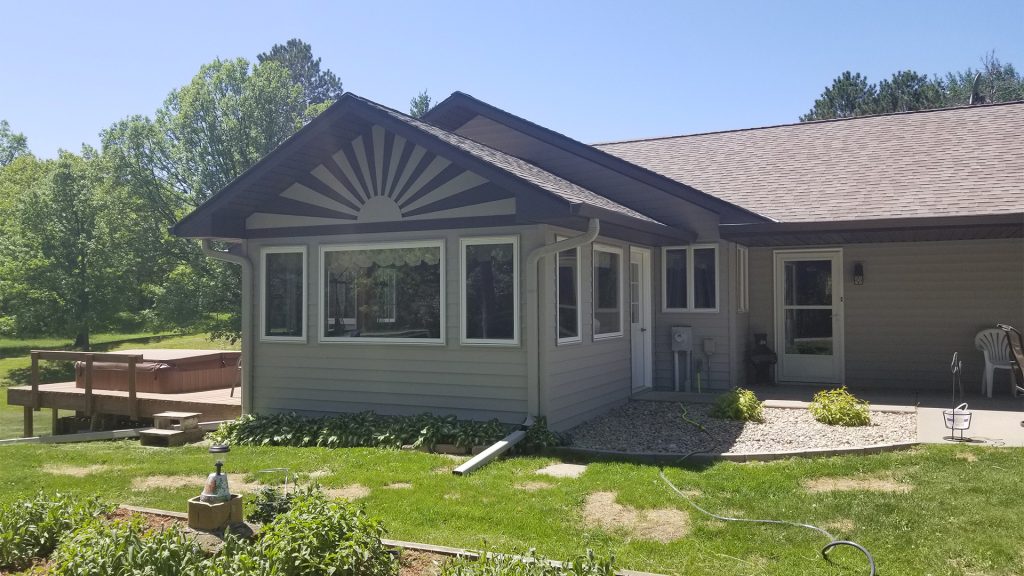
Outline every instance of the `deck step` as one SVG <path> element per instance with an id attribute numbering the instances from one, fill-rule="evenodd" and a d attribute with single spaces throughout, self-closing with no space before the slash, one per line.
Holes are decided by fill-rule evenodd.
<path id="1" fill-rule="evenodd" d="M 154 421 L 154 426 L 158 429 L 172 429 L 174 422 L 177 422 L 181 430 L 192 430 L 198 428 L 200 413 L 192 412 L 167 411 L 159 413 L 153 415 Z"/>
<path id="2" fill-rule="evenodd" d="M 181 430 L 160 428 L 147 428 L 139 431 L 140 443 L 146 446 L 155 446 L 166 447 L 179 446 L 188 442 L 197 441 L 203 438 L 204 432 L 198 428 Z"/>

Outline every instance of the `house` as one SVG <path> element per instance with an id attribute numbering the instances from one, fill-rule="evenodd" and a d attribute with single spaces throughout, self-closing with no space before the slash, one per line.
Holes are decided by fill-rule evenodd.
<path id="1" fill-rule="evenodd" d="M 371 410 L 386 414 L 455 413 L 461 417 L 519 422 L 526 415 L 545 415 L 553 429 L 569 428 L 645 390 L 722 389 L 748 382 L 754 333 L 767 334 L 767 344 L 779 353 L 776 377 L 781 382 L 929 390 L 947 390 L 949 357 L 957 350 L 966 360 L 966 381 L 978 382 L 980 355 L 973 350 L 973 334 L 1000 321 L 1024 326 L 1024 102 L 601 144 L 589 146 L 458 92 L 418 120 L 349 93 L 173 228 L 176 235 L 203 239 L 208 254 L 243 266 L 243 396 L 245 411 L 295 411 L 310 414 Z M 229 251 L 214 250 L 210 239 L 230 242 Z"/>

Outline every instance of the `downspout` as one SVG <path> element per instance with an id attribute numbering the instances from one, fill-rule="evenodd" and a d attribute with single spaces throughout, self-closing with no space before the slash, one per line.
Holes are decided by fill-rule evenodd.
<path id="1" fill-rule="evenodd" d="M 587 232 L 580 235 L 551 244 L 541 246 L 530 252 L 527 258 L 527 317 L 528 334 L 527 338 L 528 418 L 539 417 L 540 403 L 540 372 L 539 343 L 541 318 L 539 312 L 539 263 L 546 256 L 565 250 L 576 248 L 593 242 L 598 236 L 600 229 L 600 221 L 596 218 L 590 218 Z"/>
<path id="2" fill-rule="evenodd" d="M 213 249 L 210 239 L 203 239 L 202 244 L 202 251 L 207 257 L 239 265 L 241 269 L 242 298 L 241 307 L 241 359 L 242 363 L 241 384 L 242 414 L 250 413 L 252 409 L 252 375 L 254 334 L 252 328 L 252 290 L 253 268 L 252 263 L 249 257 Z"/>

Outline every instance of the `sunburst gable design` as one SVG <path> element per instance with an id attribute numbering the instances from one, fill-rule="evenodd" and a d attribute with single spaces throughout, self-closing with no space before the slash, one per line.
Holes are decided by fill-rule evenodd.
<path id="1" fill-rule="evenodd" d="M 491 216 L 515 214 L 515 198 L 478 174 L 461 168 L 400 136 L 374 124 L 369 133 L 357 137 L 334 153 L 329 160 L 319 165 L 280 193 L 273 202 L 248 217 L 245 224 L 248 229 L 264 229 Z"/>

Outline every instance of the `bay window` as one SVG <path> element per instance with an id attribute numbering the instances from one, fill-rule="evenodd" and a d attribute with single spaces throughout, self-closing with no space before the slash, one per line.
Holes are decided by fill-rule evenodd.
<path id="1" fill-rule="evenodd" d="M 360 245 L 325 246 L 321 248 L 320 257 L 321 276 L 323 284 L 321 294 L 321 341 L 354 341 L 440 343 L 444 342 L 444 300 L 443 241 L 426 241 Z"/>

